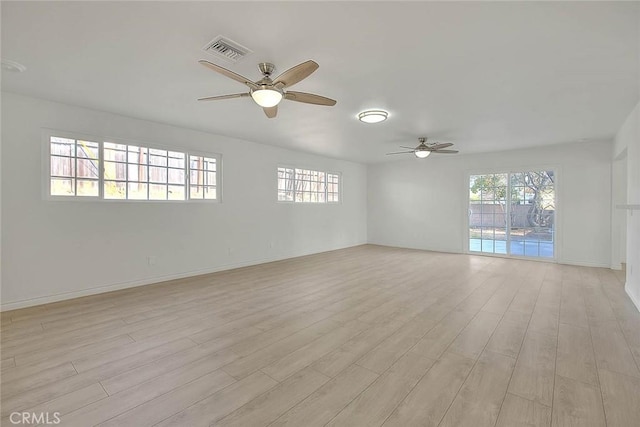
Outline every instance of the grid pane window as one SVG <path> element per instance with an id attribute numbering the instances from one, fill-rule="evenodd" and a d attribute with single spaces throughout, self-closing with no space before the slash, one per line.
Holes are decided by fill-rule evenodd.
<path id="1" fill-rule="evenodd" d="M 172 151 L 168 151 L 166 160 L 167 164 L 167 198 L 170 200 L 186 200 L 186 154 L 184 153 Z"/>
<path id="2" fill-rule="evenodd" d="M 508 174 L 489 174 L 487 175 L 471 175 L 470 180 L 470 239 L 471 249 L 483 252 L 506 254 L 507 248 L 506 242 L 507 228 L 507 188 Z"/>
<path id="3" fill-rule="evenodd" d="M 126 183 L 127 179 L 127 146 L 122 144 L 118 144 L 107 142 L 103 143 L 103 151 L 105 160 L 103 165 L 104 181 L 104 199 L 127 199 L 127 187 Z"/>
<path id="4" fill-rule="evenodd" d="M 186 200 L 186 153 L 179 152 L 106 142 L 104 142 L 104 194 L 106 199 L 153 200 Z"/>
<path id="5" fill-rule="evenodd" d="M 337 174 L 327 173 L 327 202 L 331 203 L 335 203 L 339 202 L 339 194 L 340 176 Z"/>
<path id="6" fill-rule="evenodd" d="M 49 140 L 50 156 L 50 171 L 49 175 L 50 185 L 50 196 L 78 196 L 99 197 L 99 143 L 95 142 L 52 136 Z"/>
<path id="7" fill-rule="evenodd" d="M 192 155 L 186 152 L 166 150 L 135 145 L 110 142 L 94 142 L 52 135 L 47 141 L 49 149 L 49 175 L 51 196 L 92 196 L 104 199 L 127 200 L 177 200 L 200 199 L 215 200 L 219 199 L 218 186 L 219 182 L 219 166 L 217 157 Z"/>
<path id="8" fill-rule="evenodd" d="M 294 182 L 295 184 L 294 175 L 294 169 L 288 168 L 278 167 L 278 201 L 294 201 Z"/>
<path id="9" fill-rule="evenodd" d="M 217 159 L 209 157 L 190 155 L 189 165 L 190 171 L 190 199 L 217 199 Z"/>
<path id="10" fill-rule="evenodd" d="M 277 187 L 278 195 L 278 201 L 286 202 L 309 203 L 335 203 L 339 201 L 339 175 L 319 171 L 304 169 L 282 167 L 278 167 Z"/>
<path id="11" fill-rule="evenodd" d="M 300 202 L 321 203 L 325 202 L 325 173 L 317 171 L 302 169 L 295 169 L 295 201 Z"/>

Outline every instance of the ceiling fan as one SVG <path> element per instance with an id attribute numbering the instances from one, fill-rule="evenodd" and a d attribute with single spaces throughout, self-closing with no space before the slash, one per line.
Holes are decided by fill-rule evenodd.
<path id="1" fill-rule="evenodd" d="M 258 68 L 263 75 L 262 79 L 254 82 L 234 72 L 205 60 L 200 60 L 199 63 L 223 75 L 239 82 L 249 87 L 249 92 L 199 98 L 198 101 L 205 101 L 247 97 L 251 97 L 264 111 L 268 118 L 274 118 L 277 114 L 277 106 L 282 99 L 318 105 L 331 106 L 336 104 L 336 100 L 309 93 L 283 90 L 290 87 L 311 75 L 319 66 L 315 61 L 309 60 L 291 68 L 272 80 L 271 75 L 276 67 L 270 63 L 259 63 Z"/>
<path id="2" fill-rule="evenodd" d="M 434 143 L 426 144 L 427 138 L 423 137 L 420 137 L 418 146 L 414 148 L 410 147 L 400 146 L 402 148 L 410 149 L 411 151 L 396 152 L 388 153 L 386 155 L 404 154 L 413 153 L 416 157 L 421 158 L 426 158 L 432 153 L 454 154 L 459 152 L 456 150 L 450 150 L 445 148 L 452 146 L 452 143 Z"/>

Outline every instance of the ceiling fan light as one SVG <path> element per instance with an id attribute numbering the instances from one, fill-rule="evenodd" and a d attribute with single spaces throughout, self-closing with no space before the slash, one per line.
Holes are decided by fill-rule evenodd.
<path id="1" fill-rule="evenodd" d="M 427 150 L 415 150 L 414 153 L 417 158 L 425 158 L 429 156 L 431 152 Z"/>
<path id="2" fill-rule="evenodd" d="M 260 106 L 266 108 L 273 107 L 279 104 L 283 97 L 283 95 L 281 92 L 274 89 L 265 88 L 251 91 L 251 95 L 254 101 Z"/>
<path id="3" fill-rule="evenodd" d="M 361 122 L 372 124 L 381 122 L 387 119 L 388 115 L 388 112 L 381 110 L 368 110 L 359 113 L 358 118 Z"/>

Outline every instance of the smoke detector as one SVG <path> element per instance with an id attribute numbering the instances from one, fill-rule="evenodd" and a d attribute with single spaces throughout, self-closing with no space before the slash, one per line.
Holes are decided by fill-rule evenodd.
<path id="1" fill-rule="evenodd" d="M 206 52 L 229 62 L 236 63 L 252 52 L 251 50 L 232 40 L 221 35 L 220 35 L 205 45 L 202 49 Z"/>

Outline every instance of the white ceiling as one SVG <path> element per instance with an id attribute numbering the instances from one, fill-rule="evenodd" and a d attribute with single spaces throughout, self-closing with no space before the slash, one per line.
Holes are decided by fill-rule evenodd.
<path id="1" fill-rule="evenodd" d="M 489 2 L 158 2 L 2 2 L 2 57 L 25 64 L 27 72 L 2 74 L 2 89 L 63 102 L 329 156 L 364 162 L 396 160 L 399 156 L 384 156 L 399 145 L 417 145 L 417 136 L 454 143 L 461 153 L 481 152 L 612 137 L 639 98 L 640 2 L 561 2 L 557 3 Z M 205 58 L 255 80 L 260 76 L 255 64 L 264 61 L 274 62 L 280 72 L 309 58 L 321 64 L 316 72 L 293 88 L 338 99 L 336 107 L 313 106 L 287 101 L 281 104 L 278 118 L 269 120 L 249 98 L 200 103 L 195 98 L 243 91 L 247 88 L 196 63 Z M 254 50 L 240 63 L 230 64 L 201 51 L 201 47 L 220 33 Z M 374 107 L 387 109 L 391 118 L 374 126 L 360 123 L 354 118 L 359 111 Z"/>

